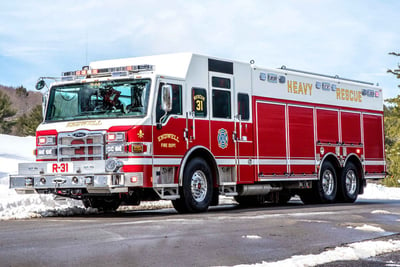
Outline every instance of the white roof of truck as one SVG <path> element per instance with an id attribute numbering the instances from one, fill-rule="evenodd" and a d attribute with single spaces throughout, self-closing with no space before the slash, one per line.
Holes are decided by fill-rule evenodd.
<path id="1" fill-rule="evenodd" d="M 176 53 L 174 54 L 167 54 L 151 56 L 137 57 L 127 58 L 96 61 L 90 63 L 90 68 L 93 69 L 109 68 L 126 66 L 143 65 L 155 65 L 155 72 L 160 75 L 170 76 L 183 79 L 186 77 L 193 54 L 194 53 Z"/>

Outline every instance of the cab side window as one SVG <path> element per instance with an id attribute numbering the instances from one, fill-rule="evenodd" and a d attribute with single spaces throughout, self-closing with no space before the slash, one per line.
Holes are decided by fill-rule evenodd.
<path id="1" fill-rule="evenodd" d="M 206 90 L 202 88 L 192 88 L 192 111 L 194 111 L 196 117 L 206 117 L 207 115 L 207 99 Z"/>
<path id="2" fill-rule="evenodd" d="M 230 94 L 232 94 L 228 91 L 222 90 L 218 90 L 214 89 L 212 92 L 213 96 L 212 94 L 213 117 L 218 118 L 230 119 L 231 117 L 231 98 Z"/>
<path id="3" fill-rule="evenodd" d="M 245 121 L 249 120 L 250 116 L 249 105 L 249 96 L 248 94 L 240 93 L 238 95 L 238 114 L 241 115 L 241 120 L 245 120 Z"/>
<path id="4" fill-rule="evenodd" d="M 211 84 L 213 88 L 212 93 L 212 114 L 214 118 L 230 119 L 232 118 L 231 113 L 231 94 L 230 90 L 232 89 L 231 79 L 223 77 L 212 76 L 211 80 Z"/>
<path id="5" fill-rule="evenodd" d="M 182 115 L 182 85 L 178 84 L 176 84 L 166 83 L 172 86 L 173 102 L 172 108 L 170 112 L 168 112 L 166 117 L 164 118 L 164 122 L 171 114 Z M 157 103 L 156 108 L 156 122 L 159 122 L 160 118 L 166 113 L 161 109 L 161 89 L 164 84 L 165 86 L 165 83 L 160 83 L 158 91 Z"/>

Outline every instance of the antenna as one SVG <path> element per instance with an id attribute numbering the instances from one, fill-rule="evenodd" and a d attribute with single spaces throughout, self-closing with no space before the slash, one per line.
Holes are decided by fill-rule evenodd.
<path id="1" fill-rule="evenodd" d="M 88 65 L 88 31 L 86 28 L 86 36 L 85 47 L 86 45 L 85 50 L 85 65 Z"/>

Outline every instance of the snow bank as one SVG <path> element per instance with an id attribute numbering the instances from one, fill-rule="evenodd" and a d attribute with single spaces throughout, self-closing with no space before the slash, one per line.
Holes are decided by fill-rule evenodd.
<path id="1" fill-rule="evenodd" d="M 263 267 L 273 267 L 277 266 L 282 267 L 290 267 L 294 266 L 298 267 L 307 266 L 313 266 L 320 265 L 340 260 L 346 261 L 349 260 L 355 260 L 364 259 L 386 253 L 400 251 L 400 240 L 389 240 L 387 241 L 367 241 L 354 243 L 341 247 L 337 247 L 332 250 L 326 251 L 319 254 L 297 255 L 287 259 L 275 262 L 265 262 L 249 265 L 237 265 L 237 267 L 246 267 L 250 266 Z"/>
<path id="2" fill-rule="evenodd" d="M 392 187 L 392 188 L 372 183 L 368 183 L 365 189 L 364 190 L 364 194 L 359 196 L 360 199 L 385 199 L 400 200 L 400 188 L 396 188 Z"/>
<path id="3" fill-rule="evenodd" d="M 35 160 L 33 152 L 35 148 L 35 137 L 19 137 L 0 134 L 0 216 L 0 220 L 21 219 L 50 216 L 66 216 L 76 214 L 82 214 L 95 212 L 84 208 L 80 201 L 71 200 L 55 201 L 53 195 L 19 195 L 13 190 L 9 189 L 9 181 L 8 174 L 18 173 L 18 162 L 27 162 Z"/>

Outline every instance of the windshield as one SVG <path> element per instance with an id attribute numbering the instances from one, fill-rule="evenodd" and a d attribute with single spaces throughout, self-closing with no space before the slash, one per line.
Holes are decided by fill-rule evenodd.
<path id="1" fill-rule="evenodd" d="M 150 86 L 150 79 L 144 79 L 140 80 L 128 80 L 110 81 L 75 84 L 58 86 L 52 88 L 50 94 L 46 116 L 46 122 L 52 121 L 73 120 L 97 118 L 122 117 L 132 116 L 139 117 L 145 116 L 147 111 Z"/>

